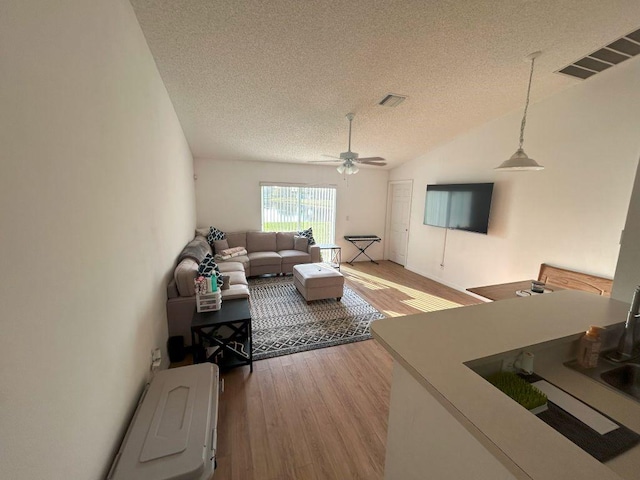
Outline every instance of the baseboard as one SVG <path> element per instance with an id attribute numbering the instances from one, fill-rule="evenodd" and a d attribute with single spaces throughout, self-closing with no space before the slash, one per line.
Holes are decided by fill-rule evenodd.
<path id="1" fill-rule="evenodd" d="M 418 269 L 405 265 L 404 268 L 412 272 L 429 279 L 466 294 L 473 295 L 464 288 L 460 286 L 443 280 L 438 278 L 435 278 L 424 272 Z M 482 298 L 481 296 L 476 298 Z"/>

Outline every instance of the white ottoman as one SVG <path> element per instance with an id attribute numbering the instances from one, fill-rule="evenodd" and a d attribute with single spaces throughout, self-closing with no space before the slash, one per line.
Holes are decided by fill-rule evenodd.
<path id="1" fill-rule="evenodd" d="M 340 272 L 331 267 L 317 263 L 313 264 L 301 264 L 293 266 L 294 285 L 308 303 L 314 300 L 326 299 L 335 297 L 339 302 L 343 295 L 344 277 Z"/>

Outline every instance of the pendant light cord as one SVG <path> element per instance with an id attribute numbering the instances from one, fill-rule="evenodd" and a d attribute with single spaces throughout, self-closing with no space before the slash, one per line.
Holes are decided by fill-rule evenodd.
<path id="1" fill-rule="evenodd" d="M 533 76 L 535 58 L 531 58 L 531 66 L 528 86 L 525 106 L 524 113 L 521 124 L 519 144 L 519 149 L 522 149 L 524 138 L 524 133 L 526 122 L 527 113 L 530 99 L 530 95 L 532 80 L 532 74 Z"/>

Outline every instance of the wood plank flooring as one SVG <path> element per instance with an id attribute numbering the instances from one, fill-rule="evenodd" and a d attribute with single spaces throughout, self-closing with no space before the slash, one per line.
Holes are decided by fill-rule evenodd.
<path id="1" fill-rule="evenodd" d="M 218 434 L 218 466 L 213 480 L 276 480 L 383 479 L 383 474 L 392 362 L 390 355 L 374 339 L 360 342 L 254 362 L 254 371 L 251 375 L 247 366 L 224 373 L 225 391 L 220 398 Z M 370 263 L 360 262 L 351 266 L 343 264 L 342 271 L 349 286 L 387 316 L 407 315 L 433 308 L 446 308 L 449 302 L 466 305 L 480 302 L 474 298 L 410 272 L 391 262 Z"/>

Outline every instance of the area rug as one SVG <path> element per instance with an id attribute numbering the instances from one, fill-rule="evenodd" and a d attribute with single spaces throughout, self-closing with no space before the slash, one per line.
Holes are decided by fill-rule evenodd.
<path id="1" fill-rule="evenodd" d="M 308 304 L 293 284 L 293 276 L 249 279 L 250 299 L 250 308 L 252 320 L 253 359 L 258 360 L 364 340 L 371 338 L 369 326 L 372 321 L 385 317 L 353 291 L 345 285 L 342 300 L 338 303 L 335 298 L 314 301 Z"/>

